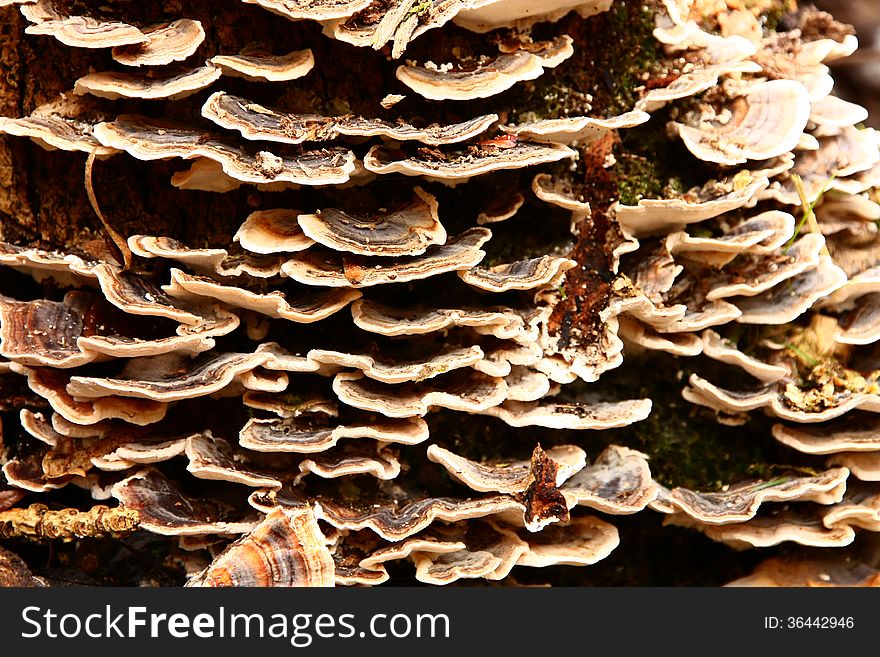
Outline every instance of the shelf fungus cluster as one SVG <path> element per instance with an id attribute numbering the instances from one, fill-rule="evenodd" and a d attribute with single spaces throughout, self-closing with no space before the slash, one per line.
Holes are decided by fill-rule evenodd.
<path id="1" fill-rule="evenodd" d="M 843 581 L 876 582 L 833 557 L 880 525 L 880 235 L 880 139 L 860 106 L 835 96 L 828 63 L 857 50 L 852 30 L 821 11 L 773 1 L 623 0 L 328 0 L 165 3 L 28 0 L 0 3 L 0 63 L 12 71 L 0 88 L 0 394 L 0 536 L 27 559 L 27 539 L 74 542 L 85 535 L 116 542 L 137 533 L 162 547 L 163 567 L 188 586 L 379 585 L 385 582 L 611 583 L 629 553 L 665 536 L 766 550 L 768 559 L 755 573 L 714 568 L 720 583 L 785 585 L 811 577 L 821 561 Z M 750 458 L 711 480 L 682 474 L 657 428 L 672 413 L 696 432 L 739 431 Z M 777 545 L 841 548 L 791 568 L 771 552 Z"/>

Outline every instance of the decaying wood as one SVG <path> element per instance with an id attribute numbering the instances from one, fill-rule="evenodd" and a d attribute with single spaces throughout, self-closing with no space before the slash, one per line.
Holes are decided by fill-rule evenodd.
<path id="1" fill-rule="evenodd" d="M 25 538 L 33 540 L 59 540 L 66 541 L 89 537 L 93 538 L 104 537 L 121 538 L 133 532 L 139 524 L 139 515 L 137 511 L 122 507 L 110 508 L 104 505 L 97 505 L 86 511 L 69 508 L 58 510 L 51 510 L 44 504 L 33 504 L 26 508 L 16 508 L 0 512 L 0 538 Z"/>

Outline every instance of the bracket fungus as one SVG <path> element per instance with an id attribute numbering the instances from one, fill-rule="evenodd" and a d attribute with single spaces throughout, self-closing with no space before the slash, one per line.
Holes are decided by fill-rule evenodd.
<path id="1" fill-rule="evenodd" d="M 545 68 L 554 68 L 573 55 L 572 37 L 563 35 L 552 41 L 524 44 L 518 48 L 481 61 L 438 66 L 432 63 L 419 66 L 406 64 L 397 69 L 396 76 L 403 84 L 425 98 L 433 100 L 470 100 L 490 97 L 510 89 L 519 82 L 535 79 L 544 73 Z"/>
<path id="2" fill-rule="evenodd" d="M 133 566 L 125 585 L 164 582 L 194 586 L 377 586 L 387 582 L 454 585 L 476 578 L 500 583 L 694 583 L 692 550 L 654 550 L 666 542 L 711 541 L 759 551 L 784 542 L 791 560 L 767 560 L 748 578 L 736 552 L 701 569 L 699 584 L 877 583 L 876 571 L 805 547 L 841 554 L 880 529 L 880 371 L 875 347 L 880 336 L 880 141 L 867 108 L 834 92 L 834 65 L 859 47 L 851 29 L 806 4 L 632 0 L 247 0 L 231 3 L 0 1 L 1 63 L 16 73 L 0 77 L 0 538 L 56 541 L 59 554 L 87 536 L 135 550 L 163 556 L 162 574 Z M 30 581 L 53 584 L 53 570 L 36 568 Z M 0 584 L 12 563 L 0 546 Z"/>
<path id="3" fill-rule="evenodd" d="M 207 61 L 222 70 L 223 75 L 243 78 L 250 81 L 283 82 L 297 79 L 304 76 L 314 68 L 314 56 L 310 48 L 279 55 L 267 54 L 252 50 L 235 55 L 217 55 Z"/>

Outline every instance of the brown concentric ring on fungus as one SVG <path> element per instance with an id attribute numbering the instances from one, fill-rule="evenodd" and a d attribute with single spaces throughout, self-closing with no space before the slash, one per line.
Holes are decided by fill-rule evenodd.
<path id="1" fill-rule="evenodd" d="M 339 504 L 329 499 L 321 499 L 315 506 L 316 517 L 339 529 L 350 530 L 370 529 L 387 541 L 400 541 L 420 532 L 437 520 L 449 523 L 494 515 L 507 511 L 522 513 L 522 505 L 511 497 L 502 494 L 470 499 L 437 498 L 427 497 L 406 499 L 396 504 L 368 504 L 361 508 Z"/>
<path id="2" fill-rule="evenodd" d="M 474 287 L 491 292 L 505 292 L 509 290 L 526 290 L 554 284 L 561 278 L 564 272 L 577 266 L 577 262 L 568 258 L 545 255 L 537 258 L 498 265 L 488 268 L 474 268 L 457 272 L 459 277 L 466 283 Z"/>
<path id="3" fill-rule="evenodd" d="M 114 149 L 102 146 L 93 135 L 93 128 L 96 123 L 106 119 L 105 113 L 98 107 L 96 102 L 67 93 L 61 95 L 58 99 L 43 104 L 34 109 L 29 116 L 21 118 L 0 117 L 0 133 L 21 137 L 27 137 L 47 150 L 56 149 L 68 151 L 94 152 L 96 157 L 104 158 L 118 152 Z"/>
<path id="4" fill-rule="evenodd" d="M 231 384 L 237 377 L 265 364 L 268 359 L 264 352 L 250 353 L 222 353 L 208 354 L 193 360 L 175 354 L 171 354 L 128 361 L 118 378 L 72 376 L 67 386 L 68 393 L 77 397 L 91 399 L 114 395 L 166 402 L 177 401 L 212 394 Z"/>
<path id="5" fill-rule="evenodd" d="M 749 160 L 767 160 L 784 154 L 794 149 L 809 120 L 811 106 L 807 91 L 799 82 L 785 80 L 773 80 L 758 83 L 746 88 L 745 93 L 732 100 L 730 104 L 719 111 L 709 108 L 697 118 L 696 125 L 672 122 L 673 130 L 680 136 L 688 150 L 701 160 L 728 166 L 744 163 Z"/>
<path id="6" fill-rule="evenodd" d="M 459 143 L 476 137 L 488 130 L 499 118 L 496 114 L 486 114 L 457 123 L 446 125 L 434 123 L 420 129 L 400 121 L 394 122 L 351 116 L 337 119 L 336 129 L 343 135 L 355 137 L 370 137 L 377 136 L 396 141 L 415 141 L 434 146 Z"/>
<path id="7" fill-rule="evenodd" d="M 696 237 L 683 232 L 671 234 L 666 241 L 667 246 L 673 255 L 682 254 L 689 259 L 715 266 L 722 266 L 741 253 L 758 254 L 769 254 L 781 247 L 794 235 L 795 219 L 790 213 L 772 210 L 752 217 L 728 229 L 720 237 Z"/>
<path id="8" fill-rule="evenodd" d="M 846 487 L 846 481 L 850 473 L 847 468 L 834 468 L 811 477 L 783 477 L 777 480 L 733 484 L 724 492 L 702 493 L 679 487 L 672 490 L 664 499 L 675 508 L 701 523 L 718 524 L 743 523 L 755 518 L 762 504 L 772 502 L 808 501 L 823 505 L 836 504 L 842 500 Z"/>
<path id="9" fill-rule="evenodd" d="M 304 234 L 297 219 L 299 212 L 295 210 L 283 209 L 258 210 L 249 215 L 233 237 L 234 241 L 239 243 L 245 250 L 259 254 L 291 253 L 305 250 L 316 242 Z"/>
<path id="10" fill-rule="evenodd" d="M 478 345 L 468 347 L 456 348 L 447 348 L 419 359 L 402 360 L 381 355 L 375 356 L 368 354 L 351 354 L 339 351 L 316 349 L 310 350 L 307 355 L 310 360 L 326 365 L 357 369 L 367 377 L 385 383 L 395 383 L 418 382 L 432 378 L 447 372 L 477 365 L 484 357 L 484 352 Z"/>
<path id="11" fill-rule="evenodd" d="M 659 495 L 659 487 L 652 478 L 647 461 L 647 456 L 640 452 L 621 446 L 611 445 L 600 454 L 594 462 L 574 475 L 559 488 L 569 507 L 584 506 L 613 515 L 629 515 L 642 510 Z"/>
<path id="12" fill-rule="evenodd" d="M 531 184 L 532 191 L 542 201 L 562 208 L 578 215 L 590 216 L 591 211 L 590 204 L 583 197 L 575 198 L 563 179 L 553 177 L 549 174 L 542 173 L 536 175 Z"/>
<path id="13" fill-rule="evenodd" d="M 375 570 L 365 569 L 357 565 L 349 564 L 341 564 L 336 552 L 333 556 L 336 564 L 335 581 L 335 586 L 376 586 L 385 583 L 390 579 L 390 576 L 384 568 L 384 566 L 380 566 Z"/>
<path id="14" fill-rule="evenodd" d="M 245 139 L 293 144 L 300 144 L 306 141 L 328 141 L 339 135 L 333 118 L 308 114 L 304 115 L 281 113 L 243 98 L 221 91 L 213 94 L 206 100 L 201 110 L 201 115 L 221 127 L 239 132 Z"/>
<path id="15" fill-rule="evenodd" d="M 46 399 L 54 411 L 73 423 L 83 425 L 91 425 L 106 419 L 120 419 L 139 426 L 156 423 L 164 417 L 167 411 L 167 404 L 151 400 L 112 397 L 84 400 L 77 400 L 65 390 L 70 378 L 67 374 L 47 368 L 32 368 L 12 363 L 9 365 L 12 371 L 26 376 L 28 385 L 35 393 Z"/>
<path id="16" fill-rule="evenodd" d="M 335 585 L 335 565 L 324 536 L 311 509 L 306 506 L 296 509 L 275 508 L 255 527 L 246 535 L 233 543 L 214 559 L 209 566 L 186 583 L 186 587 L 240 587 L 244 586 L 331 587 Z"/>
<path id="17" fill-rule="evenodd" d="M 121 115 L 112 122 L 97 125 L 94 130 L 95 136 L 101 143 L 127 152 L 135 158 L 148 161 L 172 158 L 190 159 L 202 156 L 220 163 L 225 174 L 243 182 L 260 183 L 286 182 L 304 185 L 338 185 L 347 182 L 355 168 L 355 153 L 343 148 L 329 148 L 313 150 L 295 150 L 289 155 L 278 156 L 271 152 L 249 148 L 180 124 L 136 115 Z"/>
<path id="18" fill-rule="evenodd" d="M 241 277 L 250 277 L 260 279 L 271 279 L 277 277 L 281 272 L 281 266 L 285 260 L 282 255 L 257 255 L 244 253 L 227 256 L 213 271 L 207 274 L 214 274 L 224 277 L 234 278 Z"/>
<path id="19" fill-rule="evenodd" d="M 17 246 L 4 242 L 0 242 L 0 264 L 31 274 L 36 274 L 36 278 L 40 279 L 48 272 L 48 277 L 57 276 L 63 277 L 72 275 L 88 278 L 95 278 L 94 268 L 98 265 L 98 261 L 85 258 L 76 255 L 63 253 L 35 248 L 28 248 Z"/>
<path id="20" fill-rule="evenodd" d="M 792 177 L 796 174 L 801 178 L 806 196 L 810 203 L 815 203 L 826 190 L 844 189 L 851 193 L 858 193 L 870 187 L 870 182 L 863 190 L 861 184 L 850 188 L 847 183 L 858 182 L 852 176 L 869 170 L 880 161 L 880 152 L 875 131 L 871 129 L 858 129 L 852 126 L 842 130 L 839 134 L 820 139 L 820 146 L 817 150 L 801 151 L 796 154 L 794 165 L 790 171 L 773 181 L 767 190 L 761 193 L 760 198 L 770 198 L 787 205 L 801 206 L 801 199 Z"/>
<path id="21" fill-rule="evenodd" d="M 641 125 L 650 119 L 650 114 L 637 110 L 607 119 L 582 116 L 539 120 L 511 126 L 500 126 L 503 131 L 525 141 L 586 145 L 616 131 Z"/>
<path id="22" fill-rule="evenodd" d="M 702 333 L 703 354 L 712 359 L 739 367 L 761 381 L 767 383 L 775 382 L 789 375 L 789 368 L 785 366 L 766 363 L 750 356 L 737 349 L 735 345 L 731 344 L 714 331 L 706 330 Z"/>
<path id="23" fill-rule="evenodd" d="M 303 77 L 313 69 L 315 64 L 314 58 L 311 48 L 287 53 L 282 55 L 277 55 L 249 51 L 234 55 L 217 55 L 208 60 L 210 64 L 219 68 L 225 76 L 244 78 L 249 81 L 287 82 Z"/>
<path id="24" fill-rule="evenodd" d="M 401 466 L 397 452 L 380 446 L 357 444 L 324 452 L 299 462 L 298 467 L 301 473 L 295 479 L 296 484 L 303 477 L 310 473 L 322 478 L 329 479 L 353 475 L 369 475 L 381 480 L 390 480 L 395 478 L 401 473 Z"/>
<path id="25" fill-rule="evenodd" d="M 739 62 L 736 66 L 730 67 L 707 66 L 681 75 L 664 87 L 649 90 L 635 105 L 635 110 L 650 113 L 662 108 L 672 101 L 695 96 L 716 86 L 720 76 L 731 69 L 735 71 L 744 69 L 748 71 L 750 67 L 745 67 Z"/>
<path id="26" fill-rule="evenodd" d="M 741 187 L 734 179 L 708 184 L 701 189 L 691 190 L 683 198 L 661 199 L 644 199 L 639 201 L 637 206 L 630 206 L 615 204 L 616 217 L 622 228 L 635 237 L 681 229 L 685 226 L 712 218 L 748 205 L 770 182 L 765 178 L 748 179 Z"/>
<path id="27" fill-rule="evenodd" d="M 807 559 L 794 559 L 790 557 L 774 557 L 761 562 L 751 574 L 726 583 L 726 587 L 853 587 L 873 587 L 880 586 L 880 573 L 875 567 L 846 556 L 842 559 L 838 557 Z"/>
<path id="28" fill-rule="evenodd" d="M 379 174 L 401 173 L 408 176 L 423 176 L 437 180 L 464 180 L 494 171 L 523 168 L 575 157 L 576 151 L 566 146 L 558 144 L 538 144 L 526 142 L 517 142 L 509 147 L 483 146 L 478 143 L 466 152 L 449 154 L 445 153 L 409 156 L 404 152 L 384 146 L 373 146 L 364 157 L 364 165 L 367 170 Z"/>
<path id="29" fill-rule="evenodd" d="M 203 297 L 218 300 L 233 307 L 248 309 L 270 317 L 280 318 L 299 323 L 309 323 L 322 320 L 341 310 L 360 297 L 361 293 L 357 290 L 341 289 L 316 290 L 310 287 L 298 294 L 287 294 L 281 291 L 275 290 L 263 294 L 232 286 L 222 284 L 207 277 L 190 275 L 172 267 L 171 272 L 171 283 L 163 286 L 163 290 L 174 298 Z"/>
<path id="30" fill-rule="evenodd" d="M 658 332 L 651 327 L 647 326 L 636 320 L 624 317 L 618 319 L 619 324 L 618 335 L 628 346 L 636 345 L 641 348 L 666 352 L 678 356 L 696 356 L 703 352 L 703 343 L 699 336 L 689 333 Z"/>
<path id="31" fill-rule="evenodd" d="M 338 417 L 338 406 L 335 402 L 320 394 L 305 392 L 301 394 L 285 395 L 264 394 L 256 392 L 248 392 L 243 395 L 242 402 L 245 407 L 267 411 L 281 418 L 294 418 L 306 415 Z"/>
<path id="32" fill-rule="evenodd" d="M 61 439 L 67 437 L 56 431 L 52 423 L 43 413 L 31 411 L 27 409 L 22 409 L 19 413 L 19 422 L 22 429 L 30 436 L 51 447 L 55 447 Z"/>
<path id="33" fill-rule="evenodd" d="M 144 43 L 149 39 L 137 27 L 117 21 L 101 21 L 87 16 L 65 15 L 56 7 L 57 3 L 51 0 L 38 0 L 33 3 L 28 3 L 21 7 L 21 13 L 31 24 L 25 30 L 25 34 L 36 35 L 50 35 L 67 46 L 85 48 L 106 48 Z"/>
<path id="34" fill-rule="evenodd" d="M 131 235 L 127 241 L 128 246 L 134 254 L 148 259 L 163 258 L 175 261 L 197 269 L 208 269 L 216 272 L 228 255 L 226 249 L 211 248 L 190 248 L 173 238 L 142 235 Z"/>
<path id="35" fill-rule="evenodd" d="M 523 317 L 511 309 L 498 310 L 471 308 L 449 309 L 396 309 L 365 299 L 359 299 L 352 304 L 351 308 L 354 324 L 363 330 L 387 336 L 414 335 L 430 333 L 456 327 L 473 327 L 485 330 L 486 334 L 502 339 L 510 339 L 526 332 Z"/>
<path id="36" fill-rule="evenodd" d="M 426 278 L 443 273 L 465 269 L 477 265 L 483 258 L 486 252 L 478 248 L 491 238 L 491 233 L 487 228 L 470 228 L 454 237 L 448 239 L 445 244 L 428 247 L 422 255 L 392 259 L 380 264 L 371 256 L 346 255 L 333 252 L 323 253 L 313 249 L 304 252 L 285 262 L 281 268 L 283 274 L 302 284 L 315 286 L 360 288 L 383 284 L 407 282 Z"/>
<path id="37" fill-rule="evenodd" d="M 7 461 L 0 470 L 7 484 L 27 492 L 43 493 L 62 488 L 76 479 L 75 475 L 65 475 L 55 478 L 49 478 L 43 473 L 41 465 L 42 457 L 48 450 L 44 448 L 36 451 L 26 457 L 14 458 Z"/>
<path id="38" fill-rule="evenodd" d="M 627 263 L 625 274 L 631 281 L 634 290 L 643 294 L 656 304 L 662 304 L 675 282 L 684 269 L 683 265 L 677 264 L 669 247 L 670 238 L 661 241 L 652 248 L 642 248 L 641 257 L 637 262 Z"/>
<path id="39" fill-rule="evenodd" d="M 219 480 L 257 488 L 282 488 L 281 472 L 270 472 L 266 469 L 250 468 L 234 450 L 230 444 L 221 438 L 215 437 L 207 431 L 187 437 L 185 451 L 188 461 L 187 470 L 199 479 Z"/>
<path id="40" fill-rule="evenodd" d="M 514 427 L 538 426 L 556 429 L 602 429 L 623 427 L 645 419 L 651 411 L 651 399 L 642 399 L 619 402 L 587 401 L 564 403 L 520 402 L 510 401 L 481 411 L 482 414 L 498 417 L 506 423 Z"/>
<path id="41" fill-rule="evenodd" d="M 805 312 L 819 299 L 832 293 L 847 282 L 846 273 L 835 264 L 830 256 L 820 254 L 818 266 L 796 276 L 786 283 L 756 296 L 744 298 L 740 297 L 731 300 L 742 313 L 736 320 L 741 323 L 778 325 L 790 322 Z"/>
<path id="42" fill-rule="evenodd" d="M 482 225 L 504 221 L 513 217 L 525 203 L 525 198 L 521 193 L 517 192 L 512 196 L 504 196 L 493 201 L 478 214 L 476 220 L 477 225 Z"/>
<path id="43" fill-rule="evenodd" d="M 499 464 L 477 462 L 462 457 L 433 443 L 428 448 L 427 453 L 428 459 L 443 466 L 453 478 L 478 492 L 495 492 L 512 494 L 525 492 L 531 482 L 532 459 Z M 563 445 L 546 450 L 546 456 L 557 463 L 556 486 L 561 486 L 564 482 L 586 466 L 586 454 L 581 448 L 571 445 Z"/>
<path id="44" fill-rule="evenodd" d="M 261 140 L 292 144 L 299 144 L 305 141 L 329 141 L 341 135 L 357 137 L 368 137 L 379 136 L 398 141 L 417 141 L 430 145 L 453 144 L 473 138 L 486 131 L 499 117 L 494 114 L 479 116 L 467 121 L 448 125 L 433 124 L 422 129 L 402 122 L 396 123 L 348 115 L 337 117 L 282 112 L 221 91 L 211 95 L 202 107 L 201 115 L 222 127 L 240 132 L 243 137 L 249 140 Z"/>
<path id="45" fill-rule="evenodd" d="M 78 347 L 84 352 L 95 354 L 97 359 L 105 357 L 110 358 L 132 358 L 159 355 L 174 352 L 179 352 L 192 356 L 210 350 L 216 345 L 216 341 L 212 338 L 199 333 L 185 334 L 153 339 L 143 339 L 117 335 L 80 337 L 76 340 Z"/>
<path id="46" fill-rule="evenodd" d="M 818 547 L 843 547 L 852 543 L 855 538 L 855 530 L 847 524 L 828 529 L 822 522 L 820 514 L 816 514 L 812 507 L 808 510 L 784 510 L 754 518 L 747 522 L 722 525 L 692 524 L 694 521 L 683 514 L 670 515 L 664 520 L 664 524 L 679 524 L 697 529 L 713 540 L 727 544 L 736 549 L 743 549 L 753 547 L 768 547 L 789 541 L 800 545 Z"/>
<path id="47" fill-rule="evenodd" d="M 423 254 L 429 246 L 446 244 L 447 234 L 439 219 L 436 197 L 415 186 L 415 198 L 401 207 L 370 213 L 360 213 L 354 214 L 331 208 L 322 209 L 315 214 L 300 214 L 296 219 L 305 236 L 333 250 L 365 256 L 417 256 Z"/>
<path id="48" fill-rule="evenodd" d="M 776 423 L 771 430 L 774 438 L 783 444 L 804 453 L 813 454 L 833 454 L 843 452 L 880 452 L 880 419 L 866 415 L 858 418 L 850 416 L 843 421 L 836 421 L 831 423 L 808 427 L 793 427 Z"/>
<path id="49" fill-rule="evenodd" d="M 139 443 L 131 443 L 123 445 L 101 456 L 92 458 L 92 464 L 97 468 L 104 471 L 116 471 L 129 469 L 137 465 L 149 465 L 170 460 L 185 453 L 186 438 L 174 438 L 169 440 L 161 440 L 157 443 L 149 439 Z"/>
<path id="50" fill-rule="evenodd" d="M 333 380 L 333 390 L 342 402 L 353 407 L 377 413 L 390 418 L 405 418 L 425 415 L 433 406 L 469 412 L 484 411 L 503 402 L 507 395 L 507 386 L 503 379 L 493 377 L 468 369 L 464 375 L 437 378 L 425 383 L 411 383 L 393 386 L 368 379 L 361 373 L 340 372 Z"/>
<path id="51" fill-rule="evenodd" d="M 465 524 L 458 533 L 462 535 L 462 540 L 467 548 L 453 552 L 424 552 L 415 551 L 410 555 L 416 567 L 416 580 L 427 584 L 444 585 L 452 583 L 460 579 L 484 578 L 488 580 L 500 580 L 506 577 L 519 560 L 528 551 L 528 544 L 509 529 L 501 527 L 489 521 Z"/>
<path id="52" fill-rule="evenodd" d="M 487 61 L 464 69 L 451 64 L 438 67 L 403 65 L 397 69 L 396 76 L 399 81 L 423 97 L 433 100 L 468 100 L 490 97 L 513 87 L 518 82 L 535 79 L 543 74 L 545 68 L 554 68 L 570 57 L 574 52 L 571 36 L 563 35 L 551 41 L 531 44 L 529 48 L 502 53 Z"/>
<path id="53" fill-rule="evenodd" d="M 256 515 L 253 511 L 241 505 L 235 505 L 213 498 L 186 495 L 177 484 L 155 469 L 148 467 L 113 485 L 112 496 L 122 504 L 140 514 L 140 528 L 153 533 L 168 536 L 216 534 L 242 534 L 251 531 L 257 524 Z"/>
<path id="54" fill-rule="evenodd" d="M 399 542 L 386 545 L 372 552 L 368 556 L 361 560 L 359 565 L 366 569 L 375 569 L 391 561 L 405 559 L 415 552 L 423 554 L 444 554 L 466 549 L 466 544 L 452 535 L 447 536 L 447 532 L 441 531 L 433 535 L 429 529 L 426 533 L 405 539 Z"/>
<path id="55" fill-rule="evenodd" d="M 524 29 L 537 22 L 558 20 L 571 11 L 575 11 L 584 18 L 607 11 L 612 4 L 611 0 L 556 0 L 536 4 L 528 0 L 474 0 L 466 4 L 453 19 L 456 24 L 469 30 L 480 33 L 488 32 L 499 27 L 513 27 Z"/>
<path id="56" fill-rule="evenodd" d="M 237 315 L 222 308 L 217 304 L 201 304 L 173 299 L 148 278 L 127 272 L 122 271 L 117 267 L 105 264 L 94 267 L 101 290 L 108 302 L 129 314 L 167 318 L 180 322 L 177 332 L 179 336 L 194 335 L 208 337 L 228 334 L 238 328 L 240 321 Z"/>
<path id="57" fill-rule="evenodd" d="M 309 0 L 305 3 L 298 0 L 241 0 L 246 3 L 258 5 L 272 12 L 292 20 L 307 20 L 322 21 L 348 17 L 368 6 L 373 0 Z"/>
<path id="58" fill-rule="evenodd" d="M 252 418 L 239 433 L 239 445 L 252 451 L 278 453 L 311 453 L 322 452 L 334 447 L 340 439 L 371 439 L 384 443 L 397 443 L 407 445 L 414 445 L 426 441 L 429 436 L 427 423 L 420 418 L 383 419 L 368 423 L 360 423 L 344 425 L 329 425 L 318 422 L 307 416 L 265 420 Z"/>
<path id="59" fill-rule="evenodd" d="M 113 100 L 122 98 L 154 100 L 159 99 L 175 100 L 187 97 L 213 84 L 221 75 L 221 70 L 209 64 L 199 68 L 164 72 L 148 76 L 124 72 L 101 72 L 91 73 L 78 79 L 74 85 L 74 93 L 81 95 L 91 95 Z"/>
<path id="60" fill-rule="evenodd" d="M 737 296 L 745 296 L 752 297 L 771 289 L 785 281 L 819 265 L 820 255 L 825 248 L 825 241 L 822 235 L 815 233 L 808 233 L 800 238 L 780 255 L 754 256 L 748 259 L 742 258 L 731 281 L 719 285 L 712 282 L 712 288 L 706 294 L 706 299 L 710 301 Z M 723 271 L 721 277 L 722 281 L 726 278 Z"/>
<path id="61" fill-rule="evenodd" d="M 115 61 L 128 66 L 161 66 L 184 60 L 193 55 L 205 39 L 205 31 L 199 21 L 185 18 L 145 28 L 141 31 L 148 40 L 135 46 L 118 46 L 113 48 L 112 55 Z"/>
<path id="62" fill-rule="evenodd" d="M 659 332 L 689 332 L 700 331 L 709 327 L 725 324 L 738 318 L 742 313 L 737 307 L 725 300 L 720 300 L 708 303 L 704 299 L 696 303 L 689 303 L 687 312 L 679 319 L 671 323 L 666 323 L 659 326 L 654 325 Z"/>
<path id="63" fill-rule="evenodd" d="M 71 290 L 60 303 L 41 299 L 30 302 L 19 302 L 0 294 L 0 356 L 25 365 L 70 368 L 92 362 L 98 356 L 93 352 L 83 351 L 78 345 L 77 341 L 87 329 L 84 325 L 87 314 L 91 309 L 94 299 L 87 293 Z"/>
<path id="64" fill-rule="evenodd" d="M 517 561 L 516 566 L 533 567 L 546 567 L 560 565 L 585 566 L 594 564 L 606 558 L 620 543 L 618 531 L 614 526 L 595 517 L 587 516 L 572 519 L 567 523 L 556 523 L 539 532 L 521 536 L 528 543 L 528 549 Z"/>

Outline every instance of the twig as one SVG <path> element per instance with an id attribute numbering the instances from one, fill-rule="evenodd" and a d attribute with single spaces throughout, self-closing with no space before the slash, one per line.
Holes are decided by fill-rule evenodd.
<path id="1" fill-rule="evenodd" d="M 77 538 L 94 537 L 109 537 L 118 538 L 126 536 L 137 529 L 140 519 L 139 513 L 135 510 L 122 507 L 111 508 L 104 505 L 97 505 L 86 511 L 70 508 L 58 510 L 49 510 L 47 506 L 42 504 L 33 504 L 26 508 L 16 508 L 0 512 L 0 538 L 25 538 L 33 540 L 55 540 L 70 541 Z"/>
<path id="2" fill-rule="evenodd" d="M 85 170 L 85 185 L 87 196 L 92 207 L 102 224 L 105 231 L 109 237 L 112 245 L 115 249 L 111 248 L 114 258 L 119 264 L 123 265 L 123 271 L 127 270 L 131 268 L 133 259 L 132 254 L 125 239 L 110 225 L 101 211 L 97 201 L 92 180 L 93 169 L 97 151 L 97 147 L 89 155 L 86 161 Z"/>
<path id="3" fill-rule="evenodd" d="M 791 178 L 794 182 L 799 198 L 804 209 L 804 213 L 793 234 L 783 250 L 786 254 L 803 228 L 804 223 L 808 224 L 811 232 L 822 234 L 813 209 L 816 203 L 821 199 L 836 176 L 833 174 L 825 183 L 814 201 L 811 203 L 808 198 L 804 187 L 802 178 L 797 174 L 792 174 Z M 822 255 L 829 255 L 827 246 L 823 245 L 821 251 Z"/>

